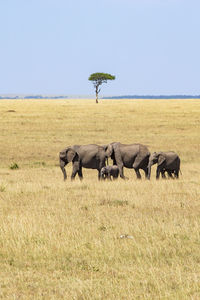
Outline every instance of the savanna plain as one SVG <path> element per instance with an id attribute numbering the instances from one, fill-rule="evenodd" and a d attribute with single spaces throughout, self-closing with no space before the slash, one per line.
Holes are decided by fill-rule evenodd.
<path id="1" fill-rule="evenodd" d="M 0 100 L 0 295 L 1 299 L 200 299 L 200 100 L 100 100 L 99 105 L 93 100 Z M 80 182 L 78 178 L 71 182 L 71 163 L 66 168 L 68 178 L 64 183 L 58 160 L 59 151 L 72 144 L 105 144 L 116 141 L 123 143 L 141 143 L 147 145 L 151 152 L 172 150 L 177 152 L 181 159 L 181 174 L 179 180 L 155 179 L 156 165 L 152 169 L 151 181 L 145 180 L 142 170 L 142 180 L 137 180 L 134 170 L 125 169 L 125 175 L 130 179 L 125 181 L 120 178 L 116 181 L 98 181 L 96 170 L 83 169 L 84 180 Z M 128 234 L 133 238 L 125 238 Z"/>

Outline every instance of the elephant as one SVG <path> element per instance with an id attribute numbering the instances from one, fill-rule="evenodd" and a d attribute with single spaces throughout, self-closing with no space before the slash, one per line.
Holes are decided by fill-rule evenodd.
<path id="1" fill-rule="evenodd" d="M 123 168 L 125 167 L 127 168 L 134 169 L 137 177 L 139 179 L 141 179 L 141 175 L 139 171 L 139 169 L 143 169 L 145 173 L 145 176 L 147 179 L 148 175 L 148 164 L 150 153 L 148 149 L 145 145 L 139 144 L 122 144 L 119 142 L 114 142 L 109 145 L 111 145 L 113 150 L 111 154 L 111 158 L 113 161 L 113 165 L 117 165 L 119 168 L 119 173 L 121 178 L 124 179 L 128 179 L 128 178 L 124 176 Z"/>
<path id="2" fill-rule="evenodd" d="M 160 173 L 162 174 L 162 178 L 166 178 L 165 176 L 165 172 L 167 172 L 169 177 L 173 178 L 172 174 L 174 174 L 174 177 L 177 178 L 179 177 L 180 165 L 180 160 L 179 156 L 175 152 L 171 151 L 167 152 L 155 152 L 150 155 L 148 167 L 148 179 L 150 179 L 151 173 L 151 167 L 152 165 L 157 163 L 156 178 L 157 179 L 159 179 L 160 175 Z"/>
<path id="3" fill-rule="evenodd" d="M 113 147 L 109 145 L 105 147 L 94 144 L 90 144 L 88 145 L 76 145 L 70 146 L 61 151 L 59 154 L 60 167 L 62 171 L 64 176 L 64 180 L 66 180 L 67 176 L 66 172 L 65 167 L 69 162 L 72 162 L 73 166 L 71 177 L 72 181 L 74 179 L 77 173 L 81 181 L 83 177 L 82 172 L 82 167 L 92 169 L 97 169 L 98 171 L 98 179 L 100 179 L 100 172 L 102 168 L 106 165 L 105 163 L 108 158 L 111 154 L 112 148 Z"/>
<path id="4" fill-rule="evenodd" d="M 117 165 L 109 166 L 109 165 L 102 168 L 100 173 L 101 179 L 106 179 L 106 178 L 110 180 L 111 180 L 111 175 L 113 178 L 113 180 L 118 178 L 119 174 L 119 167 Z"/>

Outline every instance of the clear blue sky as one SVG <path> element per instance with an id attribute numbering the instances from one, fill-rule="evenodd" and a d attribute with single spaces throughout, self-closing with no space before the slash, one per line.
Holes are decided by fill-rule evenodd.
<path id="1" fill-rule="evenodd" d="M 117 79 L 113 82 L 109 82 L 102 87 L 101 95 L 125 95 L 136 94 L 140 95 L 151 94 L 157 95 L 162 94 L 200 94 L 200 0 L 195 0 L 0 0 L 0 60 L 0 94 L 10 93 L 37 94 L 94 94 L 92 83 L 88 81 L 89 74 L 96 72 L 104 72 L 113 74 Z"/>

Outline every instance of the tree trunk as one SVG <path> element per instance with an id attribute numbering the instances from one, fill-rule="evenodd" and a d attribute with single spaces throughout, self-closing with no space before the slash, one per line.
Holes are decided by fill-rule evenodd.
<path id="1" fill-rule="evenodd" d="M 96 86 L 96 103 L 98 103 L 98 86 Z"/>

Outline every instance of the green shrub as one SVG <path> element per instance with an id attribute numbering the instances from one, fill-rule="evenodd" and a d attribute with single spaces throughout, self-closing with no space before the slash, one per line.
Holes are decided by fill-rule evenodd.
<path id="1" fill-rule="evenodd" d="M 17 163 L 13 163 L 10 165 L 10 169 L 15 170 L 15 169 L 19 169 L 19 167 Z"/>

